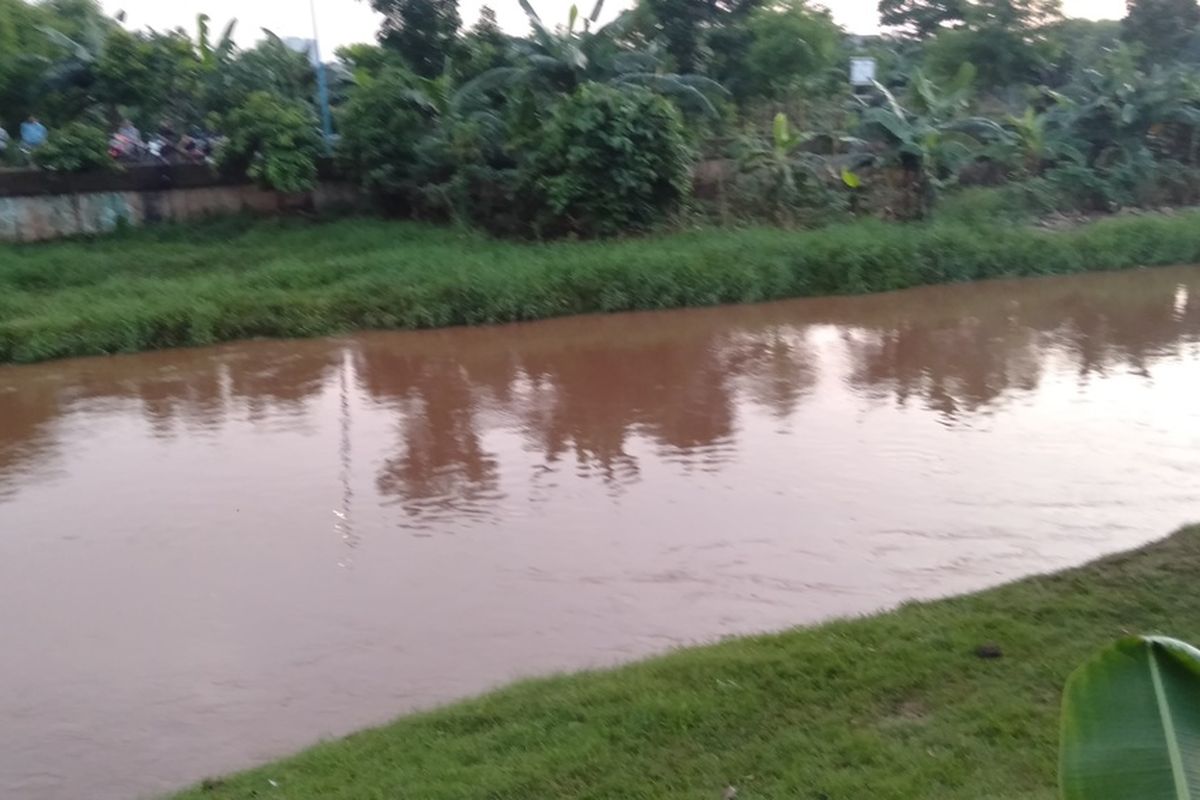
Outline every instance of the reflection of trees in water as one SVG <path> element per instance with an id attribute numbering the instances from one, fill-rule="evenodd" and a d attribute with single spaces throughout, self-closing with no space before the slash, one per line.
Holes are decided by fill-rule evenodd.
<path id="1" fill-rule="evenodd" d="M 733 434 L 733 407 L 729 377 L 719 350 L 710 338 L 701 336 L 663 342 L 650 342 L 640 348 L 623 342 L 596 341 L 563 349 L 540 350 L 528 355 L 523 364 L 529 377 L 546 395 L 536 407 L 524 411 L 526 436 L 550 463 L 558 460 L 568 452 L 573 452 L 580 465 L 595 467 L 610 480 L 637 477 L 638 463 L 627 451 L 628 439 L 635 433 L 648 437 L 664 449 L 685 454 Z"/>
<path id="2" fill-rule="evenodd" d="M 180 350 L 106 359 L 84 359 L 22 367 L 9 367 L 0 373 L 0 496 L 25 472 L 45 468 L 59 453 L 61 442 L 53 430 L 58 421 L 77 411 L 95 411 L 98 405 L 134 404 L 156 437 L 174 437 L 181 428 L 187 431 L 219 429 L 234 413 L 243 413 L 251 422 L 288 413 L 298 415 L 304 410 L 306 401 L 321 389 L 338 363 L 338 348 L 326 343 L 273 342 L 256 344 L 244 350 Z"/>
<path id="3" fill-rule="evenodd" d="M 45 468 L 55 453 L 56 439 L 53 429 L 62 412 L 53 386 L 41 381 L 30 381 L 7 390 L 0 386 L 0 502 L 15 493 L 15 479 L 28 471 Z"/>
<path id="4" fill-rule="evenodd" d="M 1146 372 L 1185 343 L 1200 341 L 1200 272 L 1167 270 L 1064 279 L 933 288 L 910 293 L 671 313 L 579 318 L 546 324 L 361 337 L 351 346 L 354 371 L 361 389 L 396 412 L 398 444 L 376 477 L 376 487 L 421 522 L 450 515 L 486 515 L 502 499 L 499 457 L 484 444 L 489 429 L 516 435 L 548 465 L 568 461 L 617 487 L 641 477 L 635 441 L 649 442 L 659 459 L 690 469 L 718 469 L 734 455 L 739 405 L 754 403 L 782 421 L 795 413 L 815 385 L 822 353 L 811 333 L 816 326 L 841 331 L 853 391 L 904 402 L 915 401 L 951 417 L 976 413 L 1000 402 L 1005 394 L 1036 390 L 1051 353 L 1074 362 L 1082 379 L 1118 368 Z M 57 446 L 55 422 L 83 404 L 112 400 L 134 402 L 156 435 L 219 427 L 235 413 L 251 421 L 294 417 L 298 422 L 321 387 L 334 386 L 345 348 L 331 342 L 272 342 L 211 351 L 174 351 L 120 359 L 72 361 L 0 373 L 0 497 L 14 477 L 48 463 Z"/>
<path id="5" fill-rule="evenodd" d="M 1180 344 L 1200 338 L 1200 304 L 1194 298 L 1200 279 L 1187 274 L 1190 286 L 1168 279 L 1165 273 L 1131 272 L 1099 276 L 1085 285 L 1067 278 L 926 290 L 925 297 L 941 295 L 945 304 L 934 314 L 925 307 L 912 314 L 900 304 L 879 315 L 857 314 L 856 325 L 842 334 L 852 361 L 850 385 L 877 397 L 894 397 L 902 405 L 915 396 L 930 408 L 951 417 L 974 412 L 996 403 L 1006 392 L 1036 390 L 1048 358 L 1056 353 L 1076 364 L 1081 380 L 1122 369 L 1149 376 L 1152 362 L 1177 352 Z M 863 310 L 893 298 L 864 298 Z"/>
<path id="6" fill-rule="evenodd" d="M 777 419 L 785 419 L 791 416 L 816 383 L 818 358 L 801 330 L 791 326 L 771 326 L 756 334 L 735 336 L 729 350 L 731 367 L 736 375 L 742 376 L 750 399 L 770 410 Z"/>
<path id="7" fill-rule="evenodd" d="M 690 468 L 715 469 L 732 457 L 738 389 L 744 385 L 751 398 L 787 416 L 814 381 L 811 357 L 798 337 L 775 325 L 759 333 L 720 323 L 721 312 L 695 315 L 586 318 L 542 326 L 521 326 L 503 330 L 457 330 L 410 337 L 401 351 L 397 339 L 367 337 L 359 348 L 359 377 L 367 392 L 399 410 L 400 440 L 398 455 L 388 460 L 376 481 L 381 493 L 398 498 L 411 516 L 477 512 L 482 504 L 500 500 L 498 459 L 481 445 L 481 430 L 495 424 L 516 431 L 544 463 L 532 477 L 536 486 L 551 467 L 571 455 L 580 474 L 597 474 L 614 488 L 640 479 L 640 465 L 629 444 L 635 436 L 650 441 L 663 459 Z"/>
<path id="8" fill-rule="evenodd" d="M 903 406 L 914 396 L 922 398 L 928 407 L 949 416 L 975 411 L 994 402 L 1000 395 L 1011 389 L 1031 390 L 1037 386 L 1041 371 L 1036 332 L 997 317 L 989 319 L 970 318 L 942 327 L 928 327 L 915 322 L 890 330 L 847 330 L 843 337 L 852 362 L 851 385 L 876 397 L 893 396 Z"/>
<path id="9" fill-rule="evenodd" d="M 376 399 L 386 399 L 399 411 L 400 439 L 399 453 L 386 461 L 376 481 L 381 494 L 397 498 L 412 518 L 431 514 L 472 513 L 478 506 L 498 499 L 498 461 L 482 447 L 478 415 L 483 398 L 465 366 L 452 358 L 428 358 L 401 348 L 378 347 L 368 343 L 358 351 L 358 370 L 363 387 Z M 503 381 L 503 392 L 508 393 L 511 379 Z M 496 382 L 495 374 L 487 373 L 490 385 Z"/>

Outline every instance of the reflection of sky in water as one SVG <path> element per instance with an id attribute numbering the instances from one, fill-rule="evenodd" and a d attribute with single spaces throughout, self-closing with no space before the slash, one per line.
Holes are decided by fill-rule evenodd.
<path id="1" fill-rule="evenodd" d="M 974 588 L 1145 542 L 1200 514 L 1200 405 L 1200 310 L 1191 299 L 1200 271 L 1179 269 L 920 290 L 896 295 L 826 300 L 304 342 L 268 342 L 0 369 L 0 607 L 38 609 L 0 620 L 0 636 L 19 645 L 0 667 L 1 717 L 20 721 L 0 732 L 0 775 L 65 774 L 63 796 L 124 797 L 147 794 L 520 675 L 624 659 L 679 643 L 873 610 L 900 600 Z M 110 745 L 83 737 L 66 748 L 57 732 L 66 724 L 112 730 Z"/>

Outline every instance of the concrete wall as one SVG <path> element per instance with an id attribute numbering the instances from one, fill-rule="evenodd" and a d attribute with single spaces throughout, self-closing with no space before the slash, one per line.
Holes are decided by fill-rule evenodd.
<path id="1" fill-rule="evenodd" d="M 178 222 L 245 212 L 267 214 L 304 210 L 320 212 L 356 206 L 361 200 L 354 186 L 337 180 L 325 180 L 311 194 L 291 195 L 267 191 L 246 183 L 226 181 L 205 170 L 198 172 L 193 167 L 138 167 L 139 175 L 132 171 L 86 180 L 26 173 L 0 173 L 0 241 L 15 242 L 41 241 L 77 235 L 98 234 L 115 230 L 121 223 L 137 226 L 159 222 Z"/>

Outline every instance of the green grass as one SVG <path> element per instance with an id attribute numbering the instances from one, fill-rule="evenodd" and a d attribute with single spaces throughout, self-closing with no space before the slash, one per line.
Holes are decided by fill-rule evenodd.
<path id="1" fill-rule="evenodd" d="M 803 233 L 769 229 L 703 230 L 616 241 L 539 244 L 500 242 L 455 229 L 364 219 L 320 223 L 228 221 L 197 226 L 136 231 L 90 241 L 0 247 L 0 363 L 205 344 L 260 336 L 305 337 L 368 328 L 418 328 L 525 320 L 580 313 L 738 303 L 790 297 L 884 291 L 925 284 L 1009 276 L 1056 274 L 1200 261 L 1200 212 L 1175 216 L 1111 219 L 1064 233 L 1041 232 L 1014 225 L 949 222 L 904 226 L 867 220 Z"/>
<path id="2" fill-rule="evenodd" d="M 1148 548 L 1050 577 L 1034 578 L 971 596 L 905 607 L 883 615 L 683 651 L 616 670 L 533 681 L 314 748 L 293 758 L 179 795 L 180 800 L 264 798 L 295 800 L 574 800 L 673 800 L 719 798 L 727 785 L 737 786 L 740 800 L 1054 799 L 1061 688 L 1069 672 L 1097 649 L 1128 633 L 1160 633 L 1200 642 L 1200 599 L 1194 579 L 1200 572 L 1200 528 L 1192 528 Z M 985 642 L 1000 645 L 1004 657 L 986 661 L 974 653 Z"/>

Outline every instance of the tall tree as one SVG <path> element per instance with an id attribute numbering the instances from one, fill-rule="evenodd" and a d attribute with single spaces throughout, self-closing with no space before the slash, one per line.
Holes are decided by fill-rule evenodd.
<path id="1" fill-rule="evenodd" d="M 1062 20 L 1061 0 L 973 0 L 966 7 L 965 13 L 957 23 L 940 27 L 923 45 L 926 64 L 932 74 L 943 79 L 955 75 L 965 61 L 976 67 L 980 84 L 993 87 L 1028 81 L 1037 81 L 1053 59 L 1053 45 L 1048 36 Z"/>
<path id="2" fill-rule="evenodd" d="M 371 6 L 385 17 L 379 35 L 380 42 L 385 46 L 397 50 L 416 74 L 430 79 L 442 74 L 455 47 L 456 39 L 461 23 L 457 0 L 371 0 Z"/>
<path id="3" fill-rule="evenodd" d="M 1164 62 L 1176 59 L 1200 27 L 1200 4 L 1195 0 L 1126 0 L 1127 15 L 1122 24 L 1122 35 L 1125 40 L 1142 44 L 1145 49 L 1145 57 L 1152 62 Z"/>
<path id="4" fill-rule="evenodd" d="M 892 28 L 914 37 L 923 39 L 933 35 L 945 27 L 956 27 L 965 21 L 969 6 L 967 0 L 880 0 L 879 7 L 880 22 L 885 27 Z"/>
<path id="5" fill-rule="evenodd" d="M 740 103 L 754 97 L 779 98 L 825 72 L 838 62 L 845 33 L 834 21 L 830 13 L 823 8 L 809 6 L 800 0 L 784 0 L 755 10 L 744 25 L 738 27 L 744 41 L 739 48 L 715 48 L 709 75 L 727 87 Z"/>
<path id="6" fill-rule="evenodd" d="M 1020 32 L 1036 28 L 1062 18 L 1061 0 L 880 0 L 879 9 L 881 23 L 886 27 L 894 28 L 919 38 L 932 36 L 947 28 L 967 27 L 977 29 L 992 26 Z"/>
<path id="7" fill-rule="evenodd" d="M 481 8 L 480 15 L 475 25 L 462 37 L 454 63 L 455 79 L 464 83 L 490 70 L 511 64 L 509 39 L 500 27 L 494 10 L 486 5 Z"/>
<path id="8" fill-rule="evenodd" d="M 661 39 L 677 70 L 683 74 L 701 71 L 711 36 L 717 31 L 740 24 L 750 12 L 762 4 L 762 0 L 643 0 L 653 22 L 655 38 Z"/>

